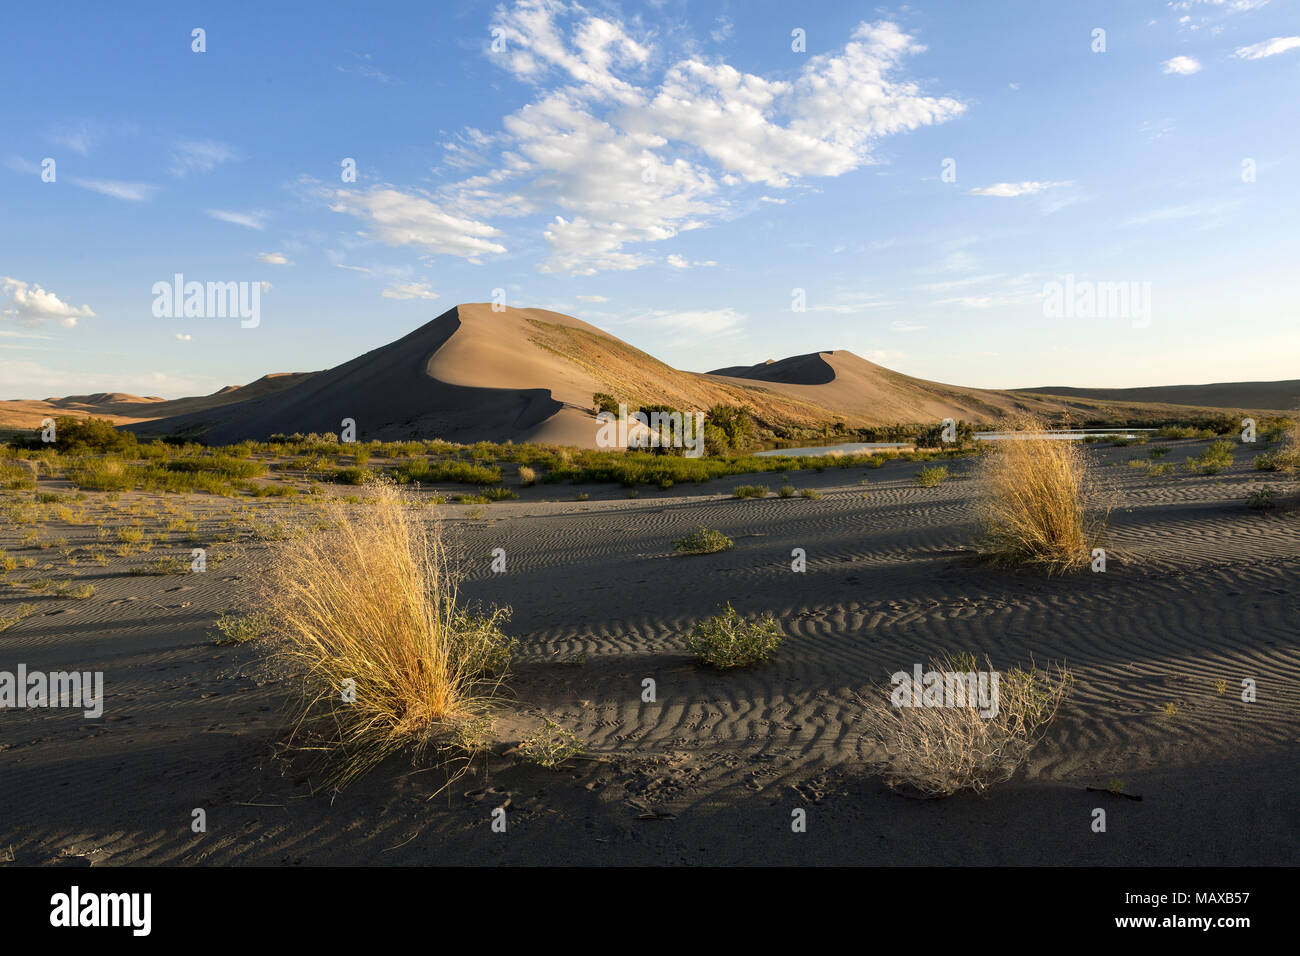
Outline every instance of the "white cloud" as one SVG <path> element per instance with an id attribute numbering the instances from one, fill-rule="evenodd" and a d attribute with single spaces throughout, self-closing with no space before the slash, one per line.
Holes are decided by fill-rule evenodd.
<path id="1" fill-rule="evenodd" d="M 180 140 L 173 145 L 171 152 L 171 170 L 174 175 L 182 177 L 190 173 L 208 173 L 223 163 L 237 158 L 235 151 L 228 145 L 213 140 Z"/>
<path id="2" fill-rule="evenodd" d="M 276 252 L 269 253 L 261 252 L 254 257 L 260 262 L 271 265 L 290 266 L 294 264 L 282 253 Z"/>
<path id="3" fill-rule="evenodd" d="M 42 288 L 8 276 L 0 278 L 0 292 L 9 298 L 12 307 L 0 309 L 0 316 L 31 324 L 36 324 L 48 321 L 57 322 L 66 327 L 75 327 L 78 319 L 94 317 L 95 313 L 85 304 L 78 308 L 60 300 L 57 295 Z"/>
<path id="4" fill-rule="evenodd" d="M 604 303 L 609 301 L 607 297 L 598 295 L 577 295 L 577 300 L 581 302 L 594 303 Z"/>
<path id="5" fill-rule="evenodd" d="M 175 333 L 174 338 L 179 341 L 187 342 L 192 340 L 192 336 L 190 334 L 180 333 Z"/>
<path id="6" fill-rule="evenodd" d="M 665 258 L 668 265 L 675 268 L 688 269 L 694 267 L 713 267 L 717 265 L 717 262 L 712 260 L 703 261 L 697 260 L 693 261 L 685 258 L 677 254 L 670 254 Z"/>
<path id="7" fill-rule="evenodd" d="M 1018 183 L 999 183 L 970 190 L 972 195 L 1012 198 L 1024 195 L 1032 195 L 1051 189 L 1065 187 L 1073 185 L 1071 181 L 1055 182 L 1026 181 Z"/>
<path id="8" fill-rule="evenodd" d="M 489 238 L 500 235 L 499 230 L 487 224 L 451 214 L 435 202 L 389 188 L 376 188 L 364 194 L 340 189 L 333 193 L 332 211 L 347 213 L 368 222 L 375 238 L 392 246 L 411 245 L 430 253 L 453 255 L 475 261 L 482 255 L 506 253 L 506 248 Z"/>
<path id="9" fill-rule="evenodd" d="M 786 204 L 787 200 L 782 198 L 776 198 L 764 195 L 759 197 L 760 202 L 781 205 Z"/>
<path id="10" fill-rule="evenodd" d="M 905 333 L 915 332 L 925 330 L 927 326 L 901 321 L 896 321 L 891 324 L 891 329 L 896 332 Z"/>
<path id="11" fill-rule="evenodd" d="M 687 331 L 695 335 L 706 336 L 737 335 L 747 319 L 746 315 L 731 308 L 677 312 L 655 311 L 644 318 L 646 322 L 655 326 Z"/>
<path id="12" fill-rule="evenodd" d="M 100 193 L 109 197 L 130 201 L 148 201 L 159 188 L 149 184 L 127 182 L 112 180 L 88 179 L 73 177 L 69 181 L 81 188 Z"/>
<path id="13" fill-rule="evenodd" d="M 1287 37 L 1275 37 L 1269 40 L 1238 48 L 1233 55 L 1241 59 L 1255 60 L 1284 53 L 1290 50 L 1300 48 L 1300 36 L 1291 36 Z"/>
<path id="14" fill-rule="evenodd" d="M 1162 67 L 1165 74 L 1190 75 L 1201 71 L 1201 64 L 1196 58 L 1188 56 L 1177 56 L 1163 62 Z"/>
<path id="15" fill-rule="evenodd" d="M 891 23 L 859 24 L 841 51 L 807 58 L 793 79 L 770 80 L 688 55 L 672 63 L 657 82 L 647 76 L 654 59 L 649 36 L 633 37 L 625 26 L 560 0 L 523 0 L 510 8 L 499 7 L 491 26 L 504 32 L 505 53 L 489 55 L 523 82 L 552 87 L 503 121 L 503 133 L 494 139 L 475 130 L 466 143 L 446 144 L 453 166 L 493 145 L 502 149 L 496 168 L 445 188 L 438 194 L 451 214 L 471 218 L 554 213 L 543 234 L 552 251 L 538 271 L 587 275 L 603 270 L 633 270 L 658 259 L 626 246 L 672 238 L 683 231 L 704 227 L 733 210 L 725 194 L 757 184 L 784 188 L 804 176 L 838 176 L 873 162 L 874 145 L 885 136 L 948 120 L 966 109 L 957 100 L 925 96 L 915 83 L 897 76 L 903 57 L 925 49 Z"/>
<path id="16" fill-rule="evenodd" d="M 207 213 L 211 218 L 260 231 L 265 230 L 265 221 L 268 217 L 267 213 L 256 211 L 244 212 L 209 209 Z"/>
<path id="17" fill-rule="evenodd" d="M 381 293 L 381 297 L 399 300 L 421 299 L 432 300 L 439 298 L 439 294 L 435 293 L 426 283 L 405 283 L 385 290 Z"/>

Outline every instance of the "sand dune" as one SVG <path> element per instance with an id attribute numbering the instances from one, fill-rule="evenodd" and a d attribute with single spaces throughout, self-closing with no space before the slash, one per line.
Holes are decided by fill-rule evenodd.
<path id="1" fill-rule="evenodd" d="M 940 421 L 943 417 L 990 423 L 1023 412 L 1083 422 L 1179 418 L 1193 411 L 1212 415 L 1216 409 L 966 388 L 927 381 L 889 370 L 847 351 L 816 352 L 750 367 L 731 367 L 704 374 L 677 370 L 594 326 L 573 317 L 540 309 L 493 309 L 488 303 L 460 304 L 398 340 L 322 373 L 263 379 L 241 389 L 170 402 L 124 396 L 81 396 L 95 403 L 74 406 L 114 415 L 140 435 L 181 435 L 220 444 L 247 439 L 263 440 L 276 433 L 339 432 L 345 419 L 355 420 L 359 439 L 440 438 L 456 441 L 541 441 L 595 448 L 597 428 L 591 396 L 598 391 L 611 394 L 630 405 L 665 404 L 685 410 L 706 410 L 717 403 L 742 407 L 768 426 L 815 428 L 840 420 L 850 427 Z M 47 402 L 30 412 L 35 424 L 51 405 Z"/>
<path id="2" fill-rule="evenodd" d="M 106 418 L 119 425 L 211 409 L 274 393 L 304 380 L 314 373 L 271 373 L 243 386 L 226 386 L 209 395 L 168 400 L 158 397 L 143 397 L 121 392 L 109 392 L 31 400 L 0 401 L 0 427 L 17 428 L 36 428 L 44 418 L 61 416 Z"/>

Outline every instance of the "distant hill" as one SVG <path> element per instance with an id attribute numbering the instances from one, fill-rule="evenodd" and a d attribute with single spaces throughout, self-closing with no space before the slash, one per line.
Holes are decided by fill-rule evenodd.
<path id="1" fill-rule="evenodd" d="M 1018 393 L 1092 398 L 1104 401 L 1147 402 L 1227 408 L 1294 410 L 1300 407 L 1300 379 L 1266 382 L 1218 383 L 1213 384 L 1122 388 L 1085 388 L 1049 386 L 1013 390 Z"/>
<path id="2" fill-rule="evenodd" d="M 65 416 L 106 418 L 119 425 L 200 411 L 275 393 L 299 383 L 315 373 L 271 373 L 243 386 L 226 386 L 210 395 L 169 400 L 156 397 L 142 397 L 120 392 L 90 394 L 32 400 L 0 401 L 0 427 L 12 429 L 37 428 L 44 418 Z"/>

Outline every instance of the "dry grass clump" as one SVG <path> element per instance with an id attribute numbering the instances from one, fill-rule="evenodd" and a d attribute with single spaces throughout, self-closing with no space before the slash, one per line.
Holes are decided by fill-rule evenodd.
<path id="1" fill-rule="evenodd" d="M 300 749 L 319 751 L 329 759 L 328 783 L 343 786 L 401 749 L 448 748 L 462 725 L 483 718 L 495 684 L 484 679 L 505 669 L 511 645 L 496 626 L 504 611 L 481 617 L 461 609 L 438 525 L 429 524 L 416 496 L 382 480 L 367 486 L 366 502 L 359 507 L 333 503 L 327 521 L 305 527 L 274 549 L 267 585 L 266 613 L 282 659 L 301 675 L 303 696 L 293 740 Z"/>
<path id="2" fill-rule="evenodd" d="M 978 512 L 987 555 L 1009 562 L 1042 565 L 1050 571 L 1062 571 L 1087 565 L 1093 548 L 1099 542 L 1110 508 L 1101 506 L 1092 483 L 1083 446 L 1076 442 L 1047 437 L 1041 424 L 1027 420 L 1018 424 L 1016 437 L 988 443 L 997 446 L 982 458 L 979 470 Z"/>
<path id="3" fill-rule="evenodd" d="M 996 715 L 982 716 L 979 700 L 959 700 L 956 706 L 894 706 L 891 702 L 892 687 L 885 686 L 882 699 L 870 701 L 866 719 L 868 734 L 883 746 L 886 756 L 885 783 L 906 794 L 931 798 L 947 796 L 966 790 L 981 793 L 1013 776 L 1042 737 L 1073 685 L 1073 678 L 1063 666 L 1054 666 L 1044 670 L 1016 668 L 999 674 Z M 965 659 L 945 657 L 931 663 L 931 671 L 970 675 L 975 669 L 973 655 Z"/>

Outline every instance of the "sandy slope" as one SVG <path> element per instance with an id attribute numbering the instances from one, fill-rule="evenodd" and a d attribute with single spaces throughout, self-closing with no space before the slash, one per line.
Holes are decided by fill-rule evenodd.
<path id="1" fill-rule="evenodd" d="M 17 428 L 36 428 L 44 418 L 65 416 L 106 418 L 119 425 L 212 409 L 271 394 L 303 381 L 314 373 L 271 373 L 243 386 L 227 386 L 209 395 L 168 400 L 157 397 L 143 397 L 122 393 L 101 393 L 34 400 L 18 400 L 0 401 L 0 427 Z"/>
<path id="2" fill-rule="evenodd" d="M 591 501 L 553 500 L 579 490 L 546 485 L 474 518 L 466 505 L 441 508 L 464 561 L 466 597 L 512 605 L 521 650 L 496 732 L 501 752 L 549 716 L 576 733 L 598 759 L 550 773 L 507 754 L 430 802 L 440 774 L 397 757 L 335 800 L 309 794 L 303 765 L 274 758 L 286 729 L 285 688 L 263 665 L 264 646 L 215 647 L 205 634 L 219 610 L 242 610 L 260 579 L 261 550 L 238 515 L 218 519 L 240 530 L 227 561 L 206 575 L 134 578 L 120 565 L 76 570 L 101 589 L 88 603 L 36 597 L 42 612 L 0 635 L 0 666 L 102 668 L 110 693 L 103 721 L 52 711 L 8 711 L 0 725 L 0 844 L 19 862 L 337 864 L 503 863 L 1217 864 L 1296 864 L 1300 835 L 1300 643 L 1297 632 L 1300 527 L 1295 516 L 1247 510 L 1244 491 L 1258 480 L 1245 454 L 1222 476 L 1150 476 L 1124 466 L 1141 449 L 1091 449 L 1123 507 L 1115 515 L 1108 572 L 1054 578 L 995 570 L 970 561 L 971 461 L 956 462 L 957 479 L 927 490 L 910 480 L 918 464 L 791 474 L 792 485 L 821 488 L 824 498 L 739 501 L 727 496 L 738 479 L 626 499 L 622 489 L 589 486 Z M 862 736 L 861 699 L 895 670 L 949 649 L 990 654 L 996 666 L 1066 660 L 1078 679 L 1074 694 L 1020 777 L 989 795 L 919 803 L 887 791 L 875 771 L 876 747 Z M 789 638 L 771 664 L 722 675 L 696 667 L 683 645 L 690 626 L 726 600 L 745 613 L 774 612 Z M 734 537 L 734 551 L 706 557 L 674 557 L 668 542 L 703 523 Z M 1118 776 L 1140 802 L 1087 792 Z M 1259 681 L 1259 702 L 1244 705 L 1235 694 L 1243 676 Z M 508 801 L 508 834 L 491 833 L 489 811 Z M 507 550 L 508 574 L 488 572 L 492 548 Z M 192 808 L 207 809 L 209 833 L 190 832 Z M 791 809 L 808 810 L 808 833 L 790 832 Z M 1108 810 L 1109 833 L 1090 832 L 1091 811 Z M 808 550 L 807 573 L 789 571 L 792 548 Z M 657 680 L 657 702 L 641 702 L 643 678 Z M 1170 459 L 1198 452 L 1205 443 L 1178 442 Z M 197 508 L 224 511 L 230 505 L 197 497 Z M 16 529 L 4 531 L 0 544 L 15 553 Z M 286 507 L 259 501 L 255 514 Z"/>
<path id="3" fill-rule="evenodd" d="M 959 419 L 989 421 L 1022 411 L 1053 415 L 1069 409 L 1075 420 L 1176 417 L 1188 414 L 1188 408 L 1024 395 L 943 385 L 899 374 L 843 351 L 815 353 L 768 365 L 699 374 L 677 370 L 580 319 L 545 310 L 508 308 L 498 312 L 483 303 L 459 305 L 404 337 L 275 394 L 130 426 L 140 434 L 166 433 L 199 436 L 215 444 L 300 432 L 338 432 L 345 418 L 355 420 L 358 439 L 537 440 L 595 448 L 597 427 L 592 408 L 594 392 L 610 393 L 632 406 L 663 403 L 684 410 L 705 410 L 718 403 L 741 406 L 763 421 L 808 427 L 841 420 L 850 426 Z"/>

